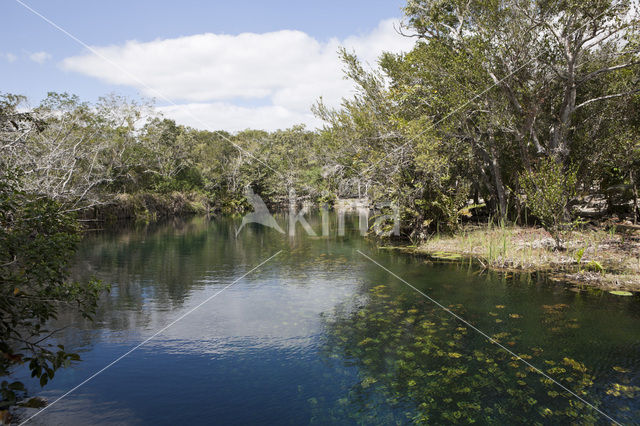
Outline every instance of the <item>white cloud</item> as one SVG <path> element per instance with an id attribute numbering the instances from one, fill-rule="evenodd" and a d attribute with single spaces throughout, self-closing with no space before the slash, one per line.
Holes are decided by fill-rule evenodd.
<path id="1" fill-rule="evenodd" d="M 382 51 L 398 51 L 410 49 L 413 41 L 396 33 L 394 28 L 395 20 L 386 20 L 368 34 L 352 36 L 344 40 L 332 39 L 326 42 L 320 42 L 304 32 L 285 30 L 261 34 L 247 33 L 228 35 L 210 33 L 148 42 L 129 41 L 119 46 L 95 47 L 98 53 L 116 63 L 118 67 L 93 54 L 65 58 L 61 65 L 64 69 L 82 73 L 112 84 L 136 87 L 145 95 L 157 98 L 166 97 L 181 105 L 159 108 L 167 115 L 182 123 L 202 128 L 204 120 L 208 127 L 236 130 L 248 127 L 270 129 L 288 127 L 299 122 L 314 126 L 319 122 L 310 114 L 310 107 L 321 95 L 327 104 L 337 106 L 341 98 L 349 95 L 352 85 L 343 79 L 342 66 L 336 53 L 340 45 L 356 51 L 362 60 L 373 64 Z M 262 106 L 267 100 L 268 106 L 249 107 L 233 104 L 239 99 L 254 101 L 259 100 Z"/>
<path id="2" fill-rule="evenodd" d="M 12 63 L 16 61 L 17 60 L 17 56 L 14 54 L 9 52 L 3 55 L 6 60 L 10 63 Z"/>
<path id="3" fill-rule="evenodd" d="M 40 52 L 31 53 L 29 56 L 30 59 L 35 62 L 39 64 L 43 64 L 43 63 L 51 58 L 50 54 L 44 51 L 40 51 Z"/>
<path id="4" fill-rule="evenodd" d="M 312 128 L 321 125 L 321 121 L 314 117 L 310 111 L 301 111 L 284 107 L 280 105 L 272 105 L 256 107 L 244 107 L 225 102 L 210 102 L 206 103 L 191 103 L 157 107 L 162 114 L 175 120 L 180 123 L 201 129 L 216 130 L 222 129 L 233 132 L 248 129 L 262 129 L 271 130 L 287 128 L 295 124 L 303 123 Z"/>

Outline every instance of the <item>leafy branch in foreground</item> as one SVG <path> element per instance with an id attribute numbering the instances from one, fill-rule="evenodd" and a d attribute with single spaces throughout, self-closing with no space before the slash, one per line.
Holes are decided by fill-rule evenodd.
<path id="1" fill-rule="evenodd" d="M 54 377 L 57 369 L 80 359 L 78 354 L 66 352 L 64 346 L 50 343 L 51 338 L 57 330 L 47 330 L 49 320 L 55 319 L 61 304 L 75 305 L 84 317 L 89 318 L 94 313 L 100 294 L 105 287 L 97 281 L 86 283 L 67 283 L 69 261 L 73 258 L 80 235 L 79 224 L 72 215 L 62 213 L 59 204 L 49 198 L 26 194 L 18 189 L 20 176 L 17 171 L 4 169 L 0 174 L 0 376 L 11 376 L 20 365 L 27 364 L 32 376 L 38 379 L 42 387 Z M 34 403 L 25 401 L 26 389 L 22 382 L 5 380 L 0 385 L 0 409 L 5 417 L 7 409 L 18 404 L 30 406 Z"/>

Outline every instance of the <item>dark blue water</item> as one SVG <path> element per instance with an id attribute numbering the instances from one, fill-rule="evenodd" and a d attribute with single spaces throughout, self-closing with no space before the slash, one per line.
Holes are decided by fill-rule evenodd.
<path id="1" fill-rule="evenodd" d="M 330 237 L 308 237 L 301 231 L 292 238 L 253 224 L 234 237 L 239 218 L 196 218 L 150 226 L 91 233 L 84 240 L 73 271 L 78 279 L 95 276 L 112 285 L 112 292 L 103 299 L 94 324 L 68 311 L 62 312 L 55 326 L 68 326 L 57 338 L 70 351 L 80 352 L 83 361 L 63 370 L 43 389 L 29 381 L 31 394 L 46 397 L 51 406 L 30 421 L 34 424 L 213 424 L 442 423 L 475 421 L 484 424 L 527 423 L 610 423 L 607 418 L 521 364 L 357 252 L 361 250 L 500 341 L 614 419 L 626 424 L 636 421 L 639 413 L 640 303 L 637 297 L 618 297 L 594 291 L 576 291 L 536 276 L 481 273 L 470 264 L 433 263 L 421 258 L 378 249 L 358 234 L 356 218 L 348 218 L 346 236 L 338 236 L 334 225 Z M 59 401 L 53 401 L 188 312 L 186 316 Z M 238 281 L 241 276 L 282 249 L 279 255 Z M 236 280 L 234 284 L 189 314 L 192 309 Z M 309 220 L 320 233 L 319 218 Z M 22 412 L 24 420 L 37 411 Z"/>

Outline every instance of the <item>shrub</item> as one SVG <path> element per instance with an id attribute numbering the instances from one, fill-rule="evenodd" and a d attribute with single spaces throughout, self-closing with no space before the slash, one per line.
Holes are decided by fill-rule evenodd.
<path id="1" fill-rule="evenodd" d="M 556 242 L 556 249 L 562 249 L 562 234 L 568 227 L 570 217 L 568 208 L 570 200 L 575 196 L 577 178 L 575 169 L 564 171 L 561 164 L 553 158 L 545 158 L 539 162 L 535 171 L 522 173 L 520 177 L 520 184 L 524 194 L 523 201 L 535 217 L 539 219 L 544 228 L 552 235 Z"/>

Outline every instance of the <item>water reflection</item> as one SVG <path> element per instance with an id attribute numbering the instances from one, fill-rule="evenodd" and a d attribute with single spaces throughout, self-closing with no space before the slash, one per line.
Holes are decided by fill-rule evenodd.
<path id="1" fill-rule="evenodd" d="M 279 423 L 350 423 L 463 422 L 474 420 L 484 423 L 602 421 L 602 417 L 564 397 L 560 392 L 465 328 L 356 252 L 361 249 L 444 304 L 451 305 L 467 319 L 547 371 L 621 421 L 630 422 L 639 414 L 634 386 L 640 386 L 637 368 L 640 360 L 639 301 L 586 291 L 573 292 L 533 275 L 480 274 L 469 264 L 432 264 L 421 258 L 379 250 L 360 236 L 357 215 L 346 217 L 346 235 L 338 235 L 337 216 L 330 217 L 331 236 L 310 238 L 301 230 L 293 238 L 257 225 L 248 225 L 235 237 L 241 218 L 201 218 L 92 234 L 83 242 L 73 273 L 79 278 L 95 275 L 114 286 L 112 292 L 104 297 L 94 323 L 87 322 L 70 311 L 61 313 L 56 326 L 70 326 L 58 338 L 70 350 L 80 351 L 84 362 L 58 373 L 44 395 L 55 399 L 279 250 L 284 252 L 170 328 L 39 417 L 42 424 L 173 423 Z M 309 222 L 321 235 L 321 217 L 310 215 Z M 286 215 L 275 218 L 284 225 Z"/>

